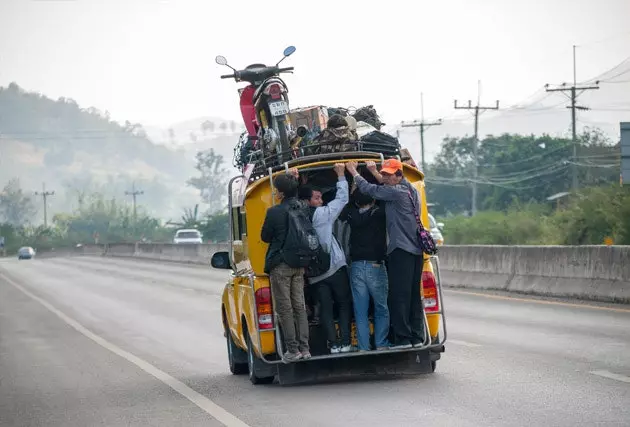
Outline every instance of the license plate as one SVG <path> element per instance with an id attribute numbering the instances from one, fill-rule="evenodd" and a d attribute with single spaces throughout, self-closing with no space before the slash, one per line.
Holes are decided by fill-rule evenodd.
<path id="1" fill-rule="evenodd" d="M 277 102 L 273 102 L 269 103 L 269 105 L 270 111 L 272 116 L 281 116 L 285 115 L 289 113 L 289 110 L 288 103 L 284 101 L 275 101 Z"/>

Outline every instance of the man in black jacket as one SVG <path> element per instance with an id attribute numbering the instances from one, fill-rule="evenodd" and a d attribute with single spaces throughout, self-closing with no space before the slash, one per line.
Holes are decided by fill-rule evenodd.
<path id="1" fill-rule="evenodd" d="M 290 361 L 311 357 L 309 346 L 309 329 L 304 297 L 304 268 L 291 268 L 284 262 L 283 249 L 287 232 L 288 214 L 288 209 L 308 209 L 305 205 L 297 199 L 298 187 L 297 170 L 292 170 L 290 175 L 281 174 L 274 179 L 274 185 L 281 203 L 268 209 L 261 231 L 261 239 L 269 245 L 266 256 L 265 265 L 265 273 L 269 273 L 273 300 L 283 333 L 287 349 L 284 358 Z"/>
<path id="2" fill-rule="evenodd" d="M 374 302 L 374 329 L 375 343 L 377 350 L 384 350 L 389 348 L 388 336 L 390 323 L 388 304 L 388 278 L 385 264 L 386 252 L 386 231 L 385 212 L 384 208 L 377 206 L 373 198 L 354 189 L 353 194 L 354 203 L 348 205 L 340 218 L 348 223 L 350 227 L 350 258 L 352 259 L 350 277 L 359 351 L 370 351 L 370 335 L 368 315 L 370 296 Z"/>

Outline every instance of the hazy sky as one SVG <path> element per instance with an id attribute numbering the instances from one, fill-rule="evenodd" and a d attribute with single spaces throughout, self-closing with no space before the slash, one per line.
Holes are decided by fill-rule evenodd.
<path id="1" fill-rule="evenodd" d="M 295 45 L 298 51 L 284 63 L 296 67 L 295 75 L 287 75 L 292 107 L 319 104 L 342 106 L 373 104 L 389 124 L 419 117 L 420 93 L 424 92 L 426 117 L 451 115 L 453 99 L 476 99 L 477 79 L 482 79 L 482 102 L 491 104 L 499 98 L 504 106 L 523 100 L 545 84 L 572 80 L 571 45 L 578 44 L 578 80 L 592 77 L 616 65 L 630 55 L 630 0 L 499 0 L 381 1 L 377 2 L 320 0 L 309 2 L 286 1 L 150 0 L 0 0 L 0 86 L 14 81 L 23 87 L 56 98 L 62 96 L 73 98 L 83 105 L 110 111 L 113 118 L 163 126 L 204 115 L 240 119 L 235 82 L 218 78 L 228 70 L 213 63 L 215 55 L 223 54 L 235 68 L 258 62 L 275 63 L 287 45 Z"/>

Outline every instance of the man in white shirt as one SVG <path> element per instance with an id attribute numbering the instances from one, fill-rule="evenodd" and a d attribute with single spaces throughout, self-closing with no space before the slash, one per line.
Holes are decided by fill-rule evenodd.
<path id="1" fill-rule="evenodd" d="M 351 352 L 351 332 L 352 300 L 345 254 L 338 241 L 333 237 L 333 226 L 349 200 L 349 192 L 348 183 L 345 177 L 345 165 L 340 163 L 333 166 L 338 179 L 335 199 L 323 207 L 322 193 L 309 186 L 300 187 L 299 198 L 309 204 L 312 214 L 312 222 L 322 246 L 331 256 L 331 262 L 329 270 L 324 274 L 309 279 L 310 285 L 314 286 L 320 303 L 320 320 L 325 329 L 331 354 Z M 336 302 L 338 307 L 339 317 L 339 327 L 342 339 L 338 339 L 334 321 L 333 306 Z"/>

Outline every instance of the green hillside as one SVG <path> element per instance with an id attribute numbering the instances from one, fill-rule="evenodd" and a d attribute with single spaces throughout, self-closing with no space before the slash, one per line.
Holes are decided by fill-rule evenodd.
<path id="1" fill-rule="evenodd" d="M 145 192 L 138 200 L 153 214 L 163 218 L 167 218 L 180 215 L 183 207 L 193 205 L 198 202 L 198 191 L 186 185 L 186 181 L 195 174 L 193 157 L 181 150 L 177 151 L 151 142 L 141 125 L 128 122 L 121 124 L 110 119 L 109 114 L 94 108 L 82 108 L 73 99 L 63 98 L 53 100 L 37 93 L 29 93 L 14 83 L 5 88 L 0 88 L 0 184 L 5 184 L 12 178 L 19 178 L 23 189 L 27 191 L 39 191 L 45 181 L 47 189 L 56 190 L 55 196 L 50 198 L 51 211 L 66 211 L 80 194 L 99 192 L 112 197 L 125 198 L 124 192 L 130 189 L 133 181 Z"/>

